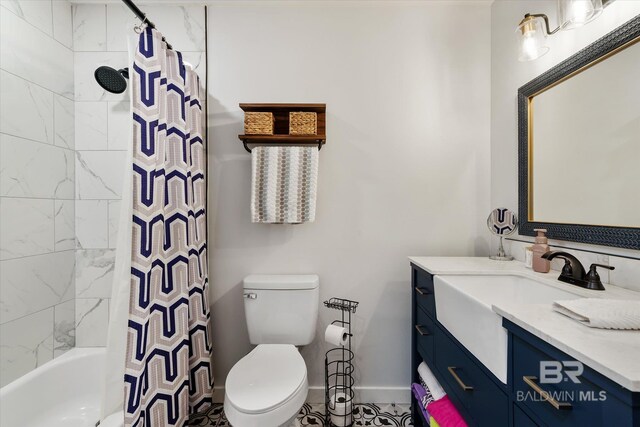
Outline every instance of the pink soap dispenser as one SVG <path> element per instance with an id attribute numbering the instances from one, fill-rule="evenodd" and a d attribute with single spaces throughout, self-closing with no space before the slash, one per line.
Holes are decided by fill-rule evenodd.
<path id="1" fill-rule="evenodd" d="M 532 264 L 534 272 L 546 273 L 550 271 L 550 262 L 547 260 L 542 258 L 543 254 L 549 251 L 548 239 L 546 235 L 547 229 L 533 229 L 537 232 L 537 236 L 535 238 L 535 243 L 532 247 L 533 257 Z"/>

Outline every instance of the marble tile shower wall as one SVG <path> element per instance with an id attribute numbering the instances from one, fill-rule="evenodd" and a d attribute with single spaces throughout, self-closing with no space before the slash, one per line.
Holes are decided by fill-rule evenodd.
<path id="1" fill-rule="evenodd" d="M 1 0 L 0 5 L 0 299 L 0 387 L 74 347 L 74 283 L 75 245 L 74 220 L 75 202 L 74 185 L 74 96 L 71 4 L 64 0 Z"/>
<path id="2" fill-rule="evenodd" d="M 105 5 L 95 4 L 79 4 L 73 6 L 73 39 L 75 54 L 75 107 L 76 233 L 77 239 L 76 264 L 76 345 L 80 347 L 104 346 L 106 342 L 111 286 L 114 267 L 117 233 L 127 145 L 130 140 L 129 93 L 115 95 L 104 91 L 95 83 L 93 72 L 99 65 L 107 65 L 117 69 L 125 67 L 128 61 L 128 38 L 133 34 L 133 27 L 138 21 L 126 7 L 118 3 Z M 203 80 L 205 76 L 205 15 L 203 7 L 153 6 L 144 5 L 144 11 L 175 48 L 183 52 L 185 60 L 195 67 Z"/>

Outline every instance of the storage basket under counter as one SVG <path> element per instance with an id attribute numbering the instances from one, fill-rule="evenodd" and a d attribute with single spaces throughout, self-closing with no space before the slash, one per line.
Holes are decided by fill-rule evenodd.
<path id="1" fill-rule="evenodd" d="M 355 312 L 359 303 L 355 301 L 335 297 L 324 302 L 325 307 L 340 311 L 340 318 L 330 323 L 335 329 L 342 328 L 345 335 L 338 346 L 327 351 L 325 355 L 325 425 L 331 427 L 344 427 L 353 425 L 354 397 L 354 368 L 355 357 L 352 347 L 352 316 Z"/>

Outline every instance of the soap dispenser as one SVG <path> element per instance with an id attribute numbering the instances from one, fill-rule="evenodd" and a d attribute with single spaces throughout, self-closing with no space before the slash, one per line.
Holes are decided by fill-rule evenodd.
<path id="1" fill-rule="evenodd" d="M 535 243 L 532 247 L 533 255 L 532 265 L 535 272 L 545 273 L 549 272 L 550 268 L 550 261 L 542 258 L 542 255 L 549 251 L 550 249 L 548 244 L 548 240 L 546 235 L 547 229 L 534 229 L 537 233 L 535 239 Z"/>

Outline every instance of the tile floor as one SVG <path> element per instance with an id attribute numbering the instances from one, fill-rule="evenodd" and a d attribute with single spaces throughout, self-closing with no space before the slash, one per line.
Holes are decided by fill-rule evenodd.
<path id="1" fill-rule="evenodd" d="M 412 426 L 409 405 L 382 404 L 358 404 L 354 410 L 354 426 L 392 426 L 407 427 Z M 324 422 L 324 404 L 304 404 L 295 423 L 295 427 L 304 427 L 308 426 L 321 427 L 327 427 Z M 190 426 L 211 427 L 231 426 L 224 415 L 222 405 L 214 405 L 210 410 L 203 414 L 191 418 Z"/>

